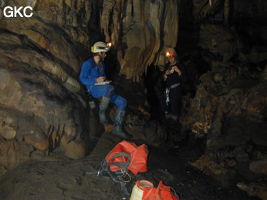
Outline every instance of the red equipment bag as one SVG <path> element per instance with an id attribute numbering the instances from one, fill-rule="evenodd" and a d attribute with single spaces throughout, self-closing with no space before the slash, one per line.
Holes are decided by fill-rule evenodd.
<path id="1" fill-rule="evenodd" d="M 124 140 L 116 145 L 106 157 L 105 160 L 109 167 L 110 171 L 115 172 L 120 170 L 124 168 L 126 168 L 131 171 L 134 175 L 136 175 L 140 172 L 146 172 L 147 170 L 147 164 L 148 150 L 146 145 L 145 144 L 138 146 L 136 144 L 128 142 Z"/>
<path id="2" fill-rule="evenodd" d="M 142 200 L 180 200 L 178 196 L 175 192 L 175 191 L 171 189 L 171 187 L 164 185 L 162 181 L 160 181 L 158 187 L 156 188 L 152 188 L 148 190 L 145 190 L 142 197 Z"/>

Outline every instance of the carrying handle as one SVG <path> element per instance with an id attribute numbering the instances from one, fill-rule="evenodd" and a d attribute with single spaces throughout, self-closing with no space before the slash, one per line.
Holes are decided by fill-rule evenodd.
<path id="1" fill-rule="evenodd" d="M 121 168 L 123 169 L 126 169 L 129 165 L 131 161 L 131 156 L 128 154 L 124 152 L 120 152 L 122 153 L 117 153 L 112 156 L 109 160 L 110 161 L 106 163 L 108 167 L 109 166 L 113 165 Z M 114 159 L 118 157 L 126 157 L 127 159 L 127 161 L 125 162 L 110 162 Z"/>

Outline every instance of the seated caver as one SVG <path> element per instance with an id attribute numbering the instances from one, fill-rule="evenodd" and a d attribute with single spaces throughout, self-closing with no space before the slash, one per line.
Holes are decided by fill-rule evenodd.
<path id="1" fill-rule="evenodd" d="M 106 80 L 105 67 L 105 63 L 103 62 L 106 56 L 106 52 L 109 52 L 109 47 L 103 42 L 96 42 L 91 49 L 93 56 L 87 60 L 82 64 L 81 72 L 79 77 L 82 84 L 86 86 L 88 92 L 95 98 L 101 98 L 99 109 L 99 120 L 104 126 L 108 126 L 108 120 L 106 115 L 106 111 L 110 102 L 116 105 L 117 109 L 115 120 L 115 125 L 112 131 L 112 133 L 121 137 L 125 138 L 129 137 L 122 129 L 123 122 L 125 114 L 125 110 L 127 103 L 126 99 L 114 93 L 114 86 L 110 85 L 110 81 Z"/>

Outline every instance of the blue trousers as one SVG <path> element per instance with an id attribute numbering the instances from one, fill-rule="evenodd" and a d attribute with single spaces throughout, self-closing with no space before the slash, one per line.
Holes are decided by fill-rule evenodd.
<path id="1" fill-rule="evenodd" d="M 114 86 L 110 85 L 96 85 L 91 87 L 89 92 L 91 93 L 94 98 L 99 98 L 104 96 L 110 98 L 111 103 L 115 104 L 119 110 L 125 110 L 127 104 L 127 100 L 124 98 L 120 96 L 115 94 L 114 91 Z"/>

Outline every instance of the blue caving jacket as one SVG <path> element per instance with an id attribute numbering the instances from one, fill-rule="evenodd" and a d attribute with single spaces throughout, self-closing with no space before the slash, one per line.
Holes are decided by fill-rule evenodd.
<path id="1" fill-rule="evenodd" d="M 103 62 L 99 63 L 102 65 L 100 72 L 99 68 L 92 58 L 90 58 L 83 63 L 82 66 L 79 78 L 81 82 L 81 83 L 85 85 L 89 93 L 91 93 L 94 98 L 99 98 L 108 94 L 108 90 L 109 92 L 115 88 L 111 85 L 107 84 L 108 85 L 95 85 L 97 77 L 106 76 L 105 71 L 105 66 Z M 127 100 L 120 96 L 113 93 L 110 94 L 109 98 L 110 98 L 112 103 L 113 103 L 117 106 L 119 110 L 124 110 L 127 104 Z"/>
<path id="2" fill-rule="evenodd" d="M 80 77 L 79 77 L 81 82 L 85 85 L 88 90 L 90 91 L 90 87 L 94 86 L 95 82 L 96 84 L 96 79 L 101 76 L 106 76 L 105 73 L 104 67 L 105 68 L 103 61 L 101 64 L 102 65 L 102 69 L 100 72 L 97 65 L 91 57 L 90 59 L 86 60 L 82 65 L 81 71 L 80 73 Z"/>
<path id="3" fill-rule="evenodd" d="M 113 87 L 110 85 L 95 85 L 97 77 L 106 76 L 105 71 L 105 65 L 102 61 L 101 63 L 102 67 L 100 72 L 99 68 L 92 58 L 89 58 L 89 59 L 85 61 L 82 65 L 82 66 L 79 78 L 80 78 L 81 83 L 85 85 L 89 93 L 91 93 L 93 97 L 98 98 L 104 96 L 106 92 L 109 87 Z"/>

